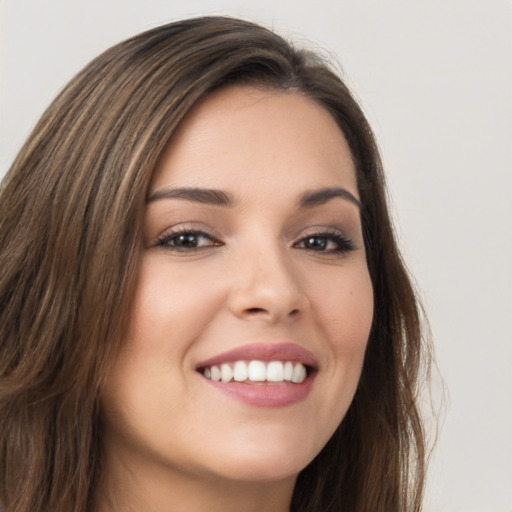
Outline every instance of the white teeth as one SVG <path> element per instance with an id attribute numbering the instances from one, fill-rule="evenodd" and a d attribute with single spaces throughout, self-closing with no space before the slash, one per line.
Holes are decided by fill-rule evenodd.
<path id="1" fill-rule="evenodd" d="M 222 380 L 221 379 L 221 373 L 220 369 L 216 366 L 212 366 L 210 370 L 211 374 L 211 380 L 218 381 Z"/>
<path id="2" fill-rule="evenodd" d="M 235 363 L 233 372 L 235 381 L 242 382 L 248 379 L 249 375 L 247 364 L 243 361 L 239 361 Z"/>
<path id="3" fill-rule="evenodd" d="M 266 380 L 266 370 L 265 363 L 261 361 L 251 361 L 248 366 L 249 380 L 256 382 L 261 382 Z"/>
<path id="4" fill-rule="evenodd" d="M 227 364 L 222 364 L 221 367 L 221 378 L 222 382 L 229 382 L 232 380 L 233 376 L 233 371 L 229 365 Z"/>
<path id="5" fill-rule="evenodd" d="M 294 383 L 300 383 L 304 381 L 306 377 L 306 371 L 304 366 L 299 364 L 295 366 L 293 370 L 292 379 L 293 384 Z"/>
<path id="6" fill-rule="evenodd" d="M 253 360 L 248 362 L 244 361 L 237 361 L 233 364 L 224 363 L 219 366 L 215 365 L 209 367 L 205 367 L 202 371 L 204 377 L 217 382 L 221 381 L 225 383 L 233 381 L 238 382 L 270 382 L 274 383 L 285 382 L 290 382 L 298 384 L 304 381 L 307 377 L 306 367 L 300 363 L 273 361 L 267 363 L 259 360 Z"/>
<path id="7" fill-rule="evenodd" d="M 267 369 L 267 381 L 274 382 L 278 382 L 283 381 L 284 377 L 284 372 L 283 363 L 279 361 L 273 361 L 268 364 Z"/>
<path id="8" fill-rule="evenodd" d="M 293 370 L 293 363 L 289 362 L 286 362 L 284 366 L 284 380 L 290 381 L 292 380 Z"/>

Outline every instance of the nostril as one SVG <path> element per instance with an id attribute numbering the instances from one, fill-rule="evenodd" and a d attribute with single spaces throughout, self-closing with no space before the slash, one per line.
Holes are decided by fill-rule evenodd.
<path id="1" fill-rule="evenodd" d="M 258 313 L 265 312 L 265 309 L 261 308 L 253 307 L 246 310 L 250 313 Z"/>
<path id="2" fill-rule="evenodd" d="M 268 311 L 264 308 L 253 307 L 251 308 L 246 309 L 246 312 L 250 314 L 258 314 L 265 313 Z M 293 309 L 293 310 L 289 312 L 289 316 L 293 316 L 294 317 L 299 315 L 300 313 L 299 309 Z"/>

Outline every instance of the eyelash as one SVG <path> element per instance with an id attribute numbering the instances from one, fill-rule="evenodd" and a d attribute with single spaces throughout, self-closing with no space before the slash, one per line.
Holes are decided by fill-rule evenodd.
<path id="1" fill-rule="evenodd" d="M 209 234 L 201 230 L 187 229 L 180 229 L 170 233 L 166 234 L 157 239 L 156 246 L 158 247 L 162 247 L 179 252 L 191 252 L 199 250 L 205 247 L 221 246 L 222 243 Z M 209 239 L 210 243 L 205 246 L 193 247 L 182 247 L 171 244 L 181 237 L 192 237 Z"/>
<path id="2" fill-rule="evenodd" d="M 310 248 L 309 250 L 313 252 L 319 252 L 323 254 L 335 254 L 340 255 L 348 253 L 355 249 L 353 242 L 347 237 L 337 232 L 329 231 L 325 231 L 309 234 L 298 241 L 294 245 L 295 248 L 300 244 L 315 239 L 322 240 L 328 243 L 331 241 L 335 243 L 335 248 L 319 251 Z M 305 246 L 304 250 L 308 250 Z"/>
<path id="3" fill-rule="evenodd" d="M 178 252 L 194 252 L 202 249 L 205 247 L 217 247 L 223 245 L 219 240 L 204 231 L 191 229 L 181 229 L 164 235 L 157 239 L 155 246 L 164 248 Z M 318 251 L 312 248 L 302 247 L 305 250 L 318 253 L 342 255 L 350 252 L 355 249 L 353 242 L 348 238 L 337 232 L 324 231 L 310 234 L 302 238 L 293 244 L 293 248 L 300 248 L 300 244 L 313 241 L 315 239 L 320 240 L 327 244 L 334 242 L 335 248 Z M 192 237 L 197 241 L 200 237 L 209 240 L 209 243 L 203 246 L 184 246 L 172 245 L 181 237 L 189 237 L 189 241 Z"/>

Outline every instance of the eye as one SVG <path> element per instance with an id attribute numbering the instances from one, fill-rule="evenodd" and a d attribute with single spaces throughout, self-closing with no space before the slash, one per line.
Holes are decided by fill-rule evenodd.
<path id="1" fill-rule="evenodd" d="M 204 232 L 195 230 L 180 230 L 180 231 L 169 233 L 164 235 L 158 239 L 155 245 L 158 247 L 164 247 L 164 248 L 180 252 L 192 251 L 208 247 L 218 246 L 223 245 L 212 236 Z"/>
<path id="2" fill-rule="evenodd" d="M 317 233 L 306 236 L 294 244 L 294 247 L 304 249 L 310 251 L 319 252 L 329 254 L 343 254 L 354 250 L 354 246 L 351 240 L 344 236 L 338 233 L 333 233 L 326 232 L 322 233 Z"/>

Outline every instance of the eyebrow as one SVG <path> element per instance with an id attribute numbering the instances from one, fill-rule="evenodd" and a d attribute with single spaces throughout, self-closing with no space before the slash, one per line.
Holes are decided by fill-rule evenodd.
<path id="1" fill-rule="evenodd" d="M 178 188 L 174 189 L 163 189 L 156 192 L 148 198 L 148 203 L 163 199 L 173 199 L 175 198 L 188 200 L 204 204 L 218 206 L 233 206 L 234 202 L 232 196 L 221 190 L 198 188 Z"/>
<path id="2" fill-rule="evenodd" d="M 342 198 L 354 204 L 361 210 L 362 208 L 362 204 L 354 195 L 344 188 L 336 187 L 330 187 L 324 188 L 318 190 L 308 191 L 301 195 L 299 202 L 299 208 L 313 208 L 324 204 L 334 198 Z"/>
<path id="3" fill-rule="evenodd" d="M 148 203 L 164 199 L 183 199 L 209 205 L 228 207 L 232 207 L 235 202 L 231 195 L 223 191 L 214 189 L 194 188 L 176 188 L 174 189 L 164 189 L 157 191 L 149 197 Z M 307 191 L 300 196 L 298 202 L 299 208 L 304 209 L 313 208 L 324 204 L 335 198 L 342 198 L 354 204 L 361 210 L 362 206 L 361 202 L 351 193 L 346 189 L 339 187 L 328 187 L 322 189 Z"/>

